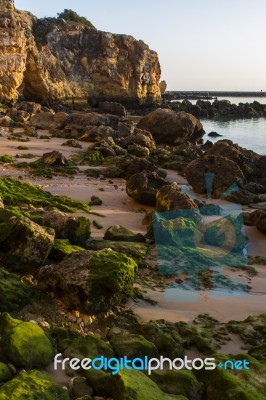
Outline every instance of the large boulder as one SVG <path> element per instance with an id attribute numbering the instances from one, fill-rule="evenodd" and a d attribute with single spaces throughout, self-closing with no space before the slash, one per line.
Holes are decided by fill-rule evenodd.
<path id="1" fill-rule="evenodd" d="M 151 342 L 147 340 L 141 335 L 124 332 L 115 332 L 111 336 L 110 343 L 115 352 L 118 357 L 123 357 L 127 355 L 128 359 L 140 358 L 144 359 L 145 355 L 149 358 L 159 358 L 159 354 L 157 349 L 155 345 Z"/>
<path id="2" fill-rule="evenodd" d="M 180 210 L 187 209 L 197 209 L 198 207 L 194 200 L 186 194 L 182 192 L 178 186 L 175 182 L 164 186 L 157 192 L 156 197 L 156 211 L 160 212 L 164 212 Z"/>
<path id="3" fill-rule="evenodd" d="M 104 235 L 104 240 L 116 241 L 135 242 L 139 242 L 144 243 L 146 242 L 145 237 L 141 234 L 139 233 L 135 234 L 135 233 L 120 225 L 116 225 L 108 228 Z"/>
<path id="4" fill-rule="evenodd" d="M 135 370 L 129 370 L 123 369 L 116 375 L 114 385 L 114 394 L 113 396 L 114 400 L 168 400 L 175 398 L 163 392 L 161 390 L 154 382 L 143 373 L 139 371 Z"/>
<path id="5" fill-rule="evenodd" d="M 168 109 L 160 109 L 160 108 L 153 111 L 141 119 L 136 128 L 147 130 L 151 132 L 157 144 L 163 143 L 164 144 L 174 145 L 181 144 L 188 141 L 191 142 L 197 142 L 203 137 L 204 133 L 203 127 L 200 121 L 192 115 L 185 112 L 179 112 L 177 113 Z"/>
<path id="6" fill-rule="evenodd" d="M 53 166 L 69 166 L 69 164 L 68 160 L 64 157 L 62 153 L 58 151 L 51 151 L 53 152 L 44 153 L 40 160 L 38 160 L 42 163 Z"/>
<path id="7" fill-rule="evenodd" d="M 24 306 L 31 301 L 34 294 L 35 290 L 34 286 L 29 284 L 25 282 L 18 276 L 14 274 L 9 272 L 2 268 L 0 268 L 0 300 L 1 298 L 0 307 L 0 312 L 15 312 L 19 310 Z"/>
<path id="8" fill-rule="evenodd" d="M 156 194 L 159 189 L 168 183 L 165 179 L 160 176 L 155 172 L 147 171 L 146 170 L 131 176 L 127 182 L 126 191 L 129 197 L 133 198 L 136 201 L 142 204 L 153 206 L 157 205 L 156 204 Z"/>
<path id="9" fill-rule="evenodd" d="M 51 342 L 40 327 L 34 323 L 30 322 L 25 322 L 12 318 L 9 314 L 5 313 L 0 316 L 0 358 L 4 361 L 13 363 L 16 367 L 25 368 L 40 368 L 48 366 L 52 361 L 54 353 Z"/>
<path id="10" fill-rule="evenodd" d="M 74 309 L 79 309 L 85 312 L 94 312 L 105 311 L 116 305 L 120 304 L 133 294 L 133 286 L 137 265 L 132 258 L 128 257 L 122 253 L 118 253 L 110 249 L 104 249 L 99 251 L 85 251 L 68 256 L 60 263 L 56 265 L 51 265 L 41 268 L 38 278 L 38 286 L 41 290 L 54 292 L 66 305 Z"/>
<path id="11" fill-rule="evenodd" d="M 19 374 L 15 378 L 1 386 L 0 391 L 0 400 L 14 400 L 23 399 L 32 400 L 36 399 L 45 400 L 50 400 L 54 399 L 61 400 L 68 400 L 70 399 L 67 391 L 62 388 L 46 375 L 46 374 L 36 370 L 29 371 L 24 371 Z"/>
<path id="12" fill-rule="evenodd" d="M 15 215 L 11 212 L 10 212 L 4 210 L 0 212 L 0 224 L 1 228 L 0 237 L 0 259 L 3 264 L 14 270 L 32 270 L 44 264 L 49 254 L 54 242 L 54 231 L 48 228 L 42 227 L 29 219 L 21 215 Z"/>
<path id="13" fill-rule="evenodd" d="M 225 194 L 228 189 L 233 185 L 243 186 L 244 177 L 243 173 L 237 164 L 225 157 L 212 155 L 210 156 L 206 155 L 191 162 L 186 168 L 185 173 L 188 182 L 196 193 L 204 194 L 208 192 L 210 184 L 213 197 L 217 198 Z"/>

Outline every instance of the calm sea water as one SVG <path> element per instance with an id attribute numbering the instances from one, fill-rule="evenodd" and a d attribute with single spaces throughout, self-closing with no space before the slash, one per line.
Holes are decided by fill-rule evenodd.
<path id="1" fill-rule="evenodd" d="M 238 105 L 240 103 L 252 103 L 255 101 L 256 101 L 262 104 L 266 104 L 266 97 L 217 97 L 218 100 L 229 100 L 233 105 L 233 103 Z M 196 104 L 197 100 L 189 100 L 192 104 Z M 212 103 L 215 99 L 211 100 L 208 100 Z M 181 100 L 178 101 L 182 101 L 182 98 Z"/>
<path id="2" fill-rule="evenodd" d="M 266 118 L 254 118 L 252 119 L 246 119 L 224 120 L 217 120 L 201 119 L 202 124 L 206 134 L 204 138 L 205 140 L 209 140 L 214 143 L 218 140 L 225 139 L 229 139 L 243 147 L 254 151 L 262 155 L 266 155 Z M 208 133 L 214 131 L 224 136 L 215 138 L 208 137 Z"/>

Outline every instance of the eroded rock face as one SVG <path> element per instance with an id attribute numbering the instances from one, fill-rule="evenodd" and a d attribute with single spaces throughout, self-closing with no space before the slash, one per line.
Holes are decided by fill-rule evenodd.
<path id="1" fill-rule="evenodd" d="M 145 43 L 136 40 L 131 36 L 114 34 L 100 31 L 77 22 L 67 21 L 63 19 L 50 18 L 39 20 L 29 13 L 14 10 L 13 0 L 0 0 L 0 87 L 3 101 L 17 100 L 20 91 L 26 99 L 38 100 L 57 99 L 88 100 L 95 104 L 105 100 L 133 102 L 157 101 L 161 95 L 159 83 L 161 73 L 157 53 L 151 51 Z"/>

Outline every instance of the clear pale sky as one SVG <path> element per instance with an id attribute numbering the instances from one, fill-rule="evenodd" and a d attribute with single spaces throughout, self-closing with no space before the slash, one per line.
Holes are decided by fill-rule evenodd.
<path id="1" fill-rule="evenodd" d="M 115 33 L 126 33 L 144 41 L 154 50 L 158 52 L 162 70 L 162 79 L 166 80 L 169 90 L 209 90 L 266 91 L 266 0 L 136 0 L 132 1 L 118 0 L 44 0 L 15 0 L 16 8 L 27 10 L 39 17 L 54 16 L 65 8 L 69 8 L 88 18 L 98 29 Z"/>

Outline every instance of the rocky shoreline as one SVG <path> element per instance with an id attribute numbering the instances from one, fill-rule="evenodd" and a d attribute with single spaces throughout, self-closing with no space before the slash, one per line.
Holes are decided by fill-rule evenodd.
<path id="1" fill-rule="evenodd" d="M 17 399 L 24 391 L 26 398 L 59 399 L 105 399 L 124 400 L 177 399 L 202 400 L 219 399 L 236 399 L 234 392 L 246 399 L 264 399 L 265 387 L 261 380 L 264 375 L 265 317 L 263 305 L 266 255 L 265 250 L 266 192 L 265 157 L 243 148 L 227 140 L 221 140 L 205 150 L 201 143 L 205 128 L 193 114 L 159 108 L 140 118 L 131 117 L 123 106 L 110 102 L 97 109 L 57 111 L 32 102 L 23 102 L 12 108 L 2 105 L 0 145 L 0 226 L 0 293 L 2 300 L 0 307 L 0 399 Z M 227 220 L 220 213 L 222 203 L 243 205 L 241 216 L 248 231 L 249 257 L 246 264 L 237 267 L 232 261 L 222 281 L 228 285 L 232 276 L 247 286 L 246 300 L 234 303 L 240 318 L 231 319 L 228 305 L 235 299 L 217 303 L 208 297 L 212 284 L 212 248 L 206 250 L 202 244 L 193 245 L 189 260 L 203 258 L 205 268 L 198 274 L 201 300 L 194 305 L 194 316 L 185 303 L 167 303 L 160 298 L 169 288 L 182 288 L 186 281 L 184 268 L 165 274 L 160 274 L 154 232 L 157 225 L 151 223 L 153 213 L 189 212 L 178 216 L 173 232 L 176 240 L 206 231 L 212 217 L 223 227 Z M 245 358 L 251 365 L 248 382 L 244 371 L 238 374 L 218 368 L 213 371 L 156 371 L 149 377 L 139 371 L 121 371 L 115 376 L 109 371 L 86 371 L 79 373 L 68 368 L 63 375 L 52 369 L 53 356 L 60 352 L 65 357 L 130 357 L 183 357 L 191 352 L 204 357 L 215 354 L 217 360 Z M 214 174 L 211 198 L 206 198 L 205 173 Z M 177 267 L 187 251 L 179 244 L 180 253 L 174 253 Z M 239 231 L 235 249 L 231 251 L 232 258 L 245 239 Z M 237 341 L 234 355 L 225 355 L 232 341 Z M 197 193 L 196 197 L 180 189 L 185 186 Z M 238 218 L 230 217 L 234 227 L 238 230 Z M 223 310 L 222 321 L 217 309 Z M 228 190 L 236 185 L 238 190 Z M 228 387 L 222 387 L 225 380 Z"/>

